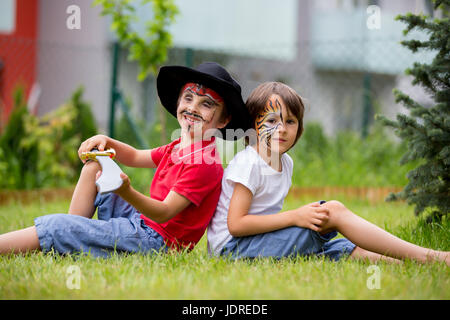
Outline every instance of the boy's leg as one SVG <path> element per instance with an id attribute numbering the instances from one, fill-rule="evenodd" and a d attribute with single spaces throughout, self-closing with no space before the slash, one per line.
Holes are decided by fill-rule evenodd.
<path id="1" fill-rule="evenodd" d="M 349 257 L 356 260 L 369 260 L 370 262 L 385 261 L 387 262 L 400 264 L 402 261 L 397 259 L 386 256 L 373 252 L 363 249 L 357 246 L 356 246 L 352 253 L 351 253 Z"/>
<path id="2" fill-rule="evenodd" d="M 233 237 L 221 250 L 220 255 L 229 256 L 234 259 L 245 258 L 271 257 L 278 258 L 300 255 L 311 255 L 316 254 L 322 251 L 323 245 L 327 241 L 338 234 L 334 233 L 322 238 L 318 233 L 310 229 L 295 227 L 289 227 L 275 231 L 242 237 Z"/>
<path id="3" fill-rule="evenodd" d="M 83 167 L 78 181 L 73 194 L 68 213 L 70 214 L 83 216 L 88 218 L 92 218 L 95 212 L 94 202 L 97 194 L 97 188 L 95 183 L 96 179 L 96 174 L 101 168 L 97 162 L 93 161 L 88 161 Z"/>
<path id="4" fill-rule="evenodd" d="M 80 215 L 91 219 L 95 211 L 94 203 L 97 192 L 95 181 L 96 174 L 100 169 L 100 165 L 94 161 L 88 161 L 84 166 L 82 170 L 77 184 L 73 194 L 69 210 L 69 214 Z M 10 232 L 5 234 L 0 235 L 0 254 L 17 253 L 24 253 L 30 251 L 41 249 L 35 225 L 27 228 Z"/>
<path id="5" fill-rule="evenodd" d="M 84 254 L 89 253 L 94 257 L 107 257 L 116 252 L 138 252 L 147 253 L 161 249 L 164 245 L 164 239 L 155 231 L 143 225 L 139 215 L 134 215 L 131 219 L 125 218 L 112 218 L 107 221 L 103 220 L 91 219 L 75 215 L 63 214 L 53 214 L 35 218 L 36 229 L 39 239 L 41 250 L 45 253 L 53 250 L 58 253 L 63 254 L 76 254 L 80 253 Z"/>
<path id="6" fill-rule="evenodd" d="M 424 262 L 437 260 L 446 262 L 450 266 L 450 253 L 437 251 L 430 249 L 421 247 L 403 240 L 393 235 L 373 224 L 358 216 L 345 207 L 343 204 L 337 201 L 330 201 L 322 204 L 329 209 L 329 219 L 325 226 L 321 234 L 326 234 L 332 230 L 336 230 L 343 234 L 345 237 L 358 246 L 369 251 L 399 259 L 409 258 Z"/>
<path id="7" fill-rule="evenodd" d="M 35 226 L 32 226 L 27 228 L 15 231 L 0 235 L 0 254 L 16 253 L 23 253 L 41 249 L 40 248 L 39 240 Z"/>

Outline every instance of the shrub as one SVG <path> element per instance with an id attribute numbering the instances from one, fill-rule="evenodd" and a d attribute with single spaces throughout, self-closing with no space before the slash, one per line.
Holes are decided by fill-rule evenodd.
<path id="1" fill-rule="evenodd" d="M 326 137 L 320 124 L 314 123 L 307 123 L 303 135 L 298 142 L 289 152 L 294 161 L 293 184 L 301 186 L 399 186 L 406 182 L 406 174 L 411 166 L 401 167 L 399 161 L 406 147 L 405 144 L 392 141 L 379 124 L 374 126 L 367 138 L 363 139 L 355 132 L 349 131 L 338 132 L 335 137 Z"/>
<path id="2" fill-rule="evenodd" d="M 405 73 L 413 78 L 412 85 L 421 85 L 433 100 L 432 106 L 423 105 L 397 89 L 394 90 L 397 103 L 401 103 L 409 110 L 409 115 L 399 113 L 394 121 L 381 116 L 379 117 L 383 123 L 395 129 L 395 133 L 408 144 L 401 161 L 405 164 L 416 163 L 421 165 L 413 166 L 408 174 L 409 180 L 401 192 L 390 195 L 390 200 L 405 200 L 410 204 L 415 205 L 414 214 L 418 215 L 426 211 L 431 211 L 430 219 L 441 217 L 450 213 L 450 80 L 450 56 L 449 52 L 450 20 L 449 16 L 450 0 L 434 0 L 434 12 L 442 11 L 442 19 L 409 13 L 404 16 L 398 16 L 396 19 L 406 23 L 407 27 L 404 31 L 405 36 L 413 29 L 425 32 L 429 35 L 428 41 L 406 40 L 400 43 L 413 52 L 420 50 L 428 50 L 436 53 L 431 64 L 415 62 L 411 68 L 406 69 Z"/>
<path id="3" fill-rule="evenodd" d="M 92 113 L 89 105 L 81 100 L 83 88 L 81 87 L 75 91 L 70 100 L 55 110 L 39 118 L 29 113 L 23 99 L 23 90 L 16 91 L 16 103 L 10 118 L 0 139 L 0 172 L 4 178 L 0 182 L 0 189 L 27 189 L 45 187 L 60 187 L 69 185 L 74 183 L 78 177 L 80 162 L 77 153 L 79 146 L 84 139 L 97 133 Z"/>
<path id="4" fill-rule="evenodd" d="M 5 188 L 11 187 L 20 189 L 29 188 L 33 188 L 38 185 L 37 181 L 34 177 L 37 175 L 38 171 L 37 161 L 38 157 L 38 147 L 36 143 L 26 142 L 24 140 L 28 134 L 28 124 L 32 117 L 29 113 L 25 102 L 23 88 L 19 87 L 14 93 L 14 105 L 8 123 L 5 127 L 0 140 L 0 167 L 2 179 L 0 181 L 0 187 Z"/>

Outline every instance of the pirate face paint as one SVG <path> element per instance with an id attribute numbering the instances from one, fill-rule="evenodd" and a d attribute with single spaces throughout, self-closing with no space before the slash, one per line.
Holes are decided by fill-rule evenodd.
<path id="1" fill-rule="evenodd" d="M 216 103 L 220 103 L 224 101 L 223 100 L 219 94 L 213 90 L 206 87 L 200 84 L 194 83 L 186 83 L 184 87 L 183 87 L 181 91 L 183 92 L 187 90 L 199 96 L 204 96 L 208 97 Z"/>
<path id="2" fill-rule="evenodd" d="M 285 152 L 292 146 L 295 141 L 298 127 L 298 121 L 286 107 L 282 99 L 277 95 L 272 95 L 267 101 L 263 111 L 255 118 L 255 126 L 259 145 L 261 145 L 266 148 L 280 154 Z"/>
<path id="3" fill-rule="evenodd" d="M 227 124 L 221 122 L 221 116 L 224 105 L 223 99 L 214 91 L 201 85 L 193 83 L 187 83 L 182 89 L 178 103 L 177 114 L 177 118 L 183 131 L 192 134 L 196 131 L 199 134 L 203 134 L 207 129 L 221 128 Z"/>

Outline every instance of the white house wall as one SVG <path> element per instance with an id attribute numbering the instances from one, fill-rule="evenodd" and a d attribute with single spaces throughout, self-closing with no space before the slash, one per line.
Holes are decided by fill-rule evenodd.
<path id="1" fill-rule="evenodd" d="M 109 109 L 110 67 L 111 62 L 110 37 L 108 32 L 109 26 L 106 19 L 99 16 L 100 8 L 91 6 L 92 0 L 39 0 L 39 16 L 38 80 L 41 90 L 38 110 L 39 114 L 43 114 L 56 108 L 69 98 L 75 89 L 80 85 L 84 85 L 84 93 L 83 98 L 92 104 L 92 109 L 101 127 L 106 129 Z M 68 29 L 66 24 L 69 14 L 65 12 L 69 6 L 74 4 L 79 6 L 81 14 L 81 29 Z"/>

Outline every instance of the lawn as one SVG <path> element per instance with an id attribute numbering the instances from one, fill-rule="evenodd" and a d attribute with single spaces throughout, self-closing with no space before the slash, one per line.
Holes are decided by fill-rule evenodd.
<path id="1" fill-rule="evenodd" d="M 450 299 L 450 269 L 442 264 L 421 265 L 407 260 L 401 265 L 378 263 L 374 269 L 369 262 L 346 260 L 332 262 L 325 259 L 300 257 L 278 261 L 267 259 L 251 261 L 233 261 L 208 257 L 205 236 L 197 246 L 191 253 L 149 256 L 137 255 L 116 255 L 109 259 L 95 259 L 91 257 L 76 257 L 37 253 L 28 255 L 0 257 L 0 300 L 9 299 L 298 299 Z M 443 250 L 450 250 L 450 224 L 448 219 L 439 224 L 426 225 L 413 216 L 413 208 L 403 203 L 381 203 L 371 204 L 363 200 L 347 199 L 335 196 L 356 213 L 399 237 L 422 246 Z M 69 201 L 36 201 L 28 205 L 18 203 L 0 206 L 0 233 L 32 225 L 34 217 L 47 213 L 67 212 Z M 288 197 L 284 209 L 293 208 L 318 199 L 296 198 Z M 377 275 L 380 282 L 373 282 Z"/>

